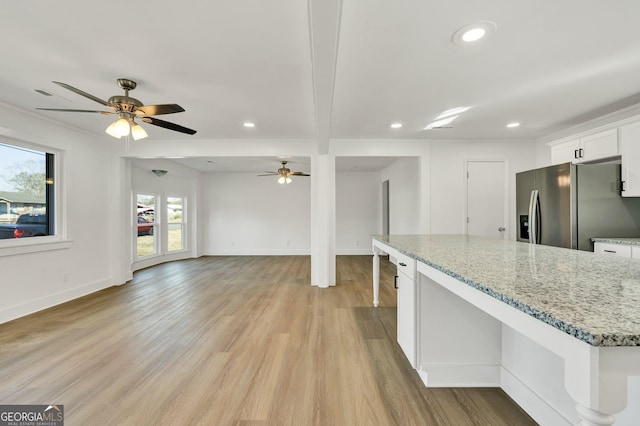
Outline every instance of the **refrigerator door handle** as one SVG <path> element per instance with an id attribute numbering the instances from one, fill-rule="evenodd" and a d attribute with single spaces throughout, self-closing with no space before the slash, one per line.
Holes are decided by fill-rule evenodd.
<path id="1" fill-rule="evenodd" d="M 532 190 L 530 196 L 530 200 L 528 212 L 528 226 L 529 242 L 533 244 L 535 241 L 534 235 L 535 235 L 534 229 L 535 229 L 534 205 L 535 203 L 535 190 Z"/>
<path id="2" fill-rule="evenodd" d="M 529 211 L 529 242 L 533 244 L 539 244 L 538 235 L 539 203 L 538 190 L 532 190 L 530 198 Z"/>

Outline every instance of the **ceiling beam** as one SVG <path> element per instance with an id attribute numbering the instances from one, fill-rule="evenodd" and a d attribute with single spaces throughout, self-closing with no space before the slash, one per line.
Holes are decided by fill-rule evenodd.
<path id="1" fill-rule="evenodd" d="M 331 116 L 333 103 L 340 25 L 342 9 L 342 0 L 308 0 L 308 5 L 313 83 L 317 143 L 318 147 L 318 154 L 328 154 L 329 144 L 331 133 Z"/>

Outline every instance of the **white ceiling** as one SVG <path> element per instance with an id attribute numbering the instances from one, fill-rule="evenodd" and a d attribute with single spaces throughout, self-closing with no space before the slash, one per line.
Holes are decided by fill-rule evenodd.
<path id="1" fill-rule="evenodd" d="M 115 78 L 124 77 L 138 81 L 138 88 L 130 94 L 146 104 L 178 103 L 187 111 L 161 118 L 199 131 L 191 136 L 144 124 L 151 138 L 169 140 L 189 138 L 202 140 L 241 139 L 315 140 L 322 152 L 330 139 L 438 139 L 535 138 L 554 132 L 590 115 L 601 114 L 640 102 L 640 1 L 636 0 L 545 0 L 313 0 L 139 1 L 31 0 L 0 3 L 0 101 L 102 136 L 112 117 L 93 114 L 35 111 L 36 107 L 87 109 L 103 109 L 100 105 L 51 83 L 59 80 L 104 99 L 121 92 Z M 463 25 L 488 19 L 497 25 L 497 32 L 473 46 L 453 45 L 452 34 Z M 423 130 L 441 111 L 458 106 L 471 106 L 449 129 Z M 513 120 L 523 123 L 517 130 L 504 127 Z M 396 120 L 405 126 L 394 131 L 387 126 Z M 56 96 L 44 97 L 32 89 L 44 89 Z M 247 120 L 257 122 L 253 130 L 241 126 Z"/>

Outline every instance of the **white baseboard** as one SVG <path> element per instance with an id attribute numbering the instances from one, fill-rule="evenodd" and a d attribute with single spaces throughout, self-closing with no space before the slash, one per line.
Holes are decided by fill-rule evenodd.
<path id="1" fill-rule="evenodd" d="M 572 426 L 574 423 L 566 418 L 559 412 L 548 402 L 526 385 L 508 370 L 503 367 L 501 369 L 501 388 L 530 416 L 538 423 L 542 425 Z"/>
<path id="2" fill-rule="evenodd" d="M 336 251 L 336 255 L 366 255 L 373 256 L 373 252 L 372 252 L 371 248 L 364 248 L 362 249 L 337 249 Z"/>
<path id="3" fill-rule="evenodd" d="M 190 251 L 181 251 L 179 252 L 163 254 L 156 255 L 143 258 L 132 263 L 132 270 L 135 271 L 149 267 L 164 263 L 173 261 L 180 260 L 188 259 L 193 257 Z"/>
<path id="4" fill-rule="evenodd" d="M 299 255 L 304 256 L 310 256 L 310 251 L 307 249 L 300 249 L 278 250 L 266 250 L 244 249 L 235 249 L 233 250 L 216 250 L 212 252 L 208 252 L 205 256 L 295 256 Z"/>
<path id="5" fill-rule="evenodd" d="M 111 286 L 110 279 L 104 279 L 92 283 L 80 286 L 60 292 L 49 295 L 23 303 L 5 308 L 0 310 L 0 324 L 46 309 L 69 301 L 95 292 Z"/>
<path id="6" fill-rule="evenodd" d="M 500 365 L 464 365 L 442 364 L 419 365 L 418 373 L 426 387 L 500 387 Z"/>

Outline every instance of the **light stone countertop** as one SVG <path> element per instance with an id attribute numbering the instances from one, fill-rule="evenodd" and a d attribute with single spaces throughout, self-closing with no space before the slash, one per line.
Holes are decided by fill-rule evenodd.
<path id="1" fill-rule="evenodd" d="M 447 274 L 497 299 L 593 346 L 640 346 L 640 262 L 636 259 L 599 255 L 589 252 L 510 241 L 463 235 L 373 235 L 374 239 L 384 243 L 411 257 Z"/>
<path id="2" fill-rule="evenodd" d="M 592 238 L 592 241 L 595 242 L 607 243 L 625 245 L 633 245 L 640 246 L 640 238 Z"/>

